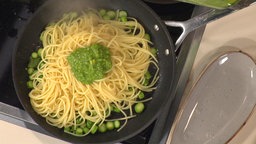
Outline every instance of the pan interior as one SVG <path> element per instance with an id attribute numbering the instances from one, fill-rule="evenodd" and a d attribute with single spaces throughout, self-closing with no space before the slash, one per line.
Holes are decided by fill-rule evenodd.
<path id="1" fill-rule="evenodd" d="M 100 0 L 49 0 L 36 12 L 25 28 L 19 39 L 13 55 L 13 79 L 16 92 L 24 108 L 39 125 L 54 136 L 60 139 L 74 143 L 111 143 L 123 141 L 136 135 L 150 125 L 156 118 L 159 113 L 162 106 L 164 105 L 168 98 L 171 98 L 170 92 L 173 85 L 175 70 L 175 55 L 173 51 L 174 46 L 173 45 L 166 28 L 156 14 L 142 2 L 135 0 L 105 0 L 104 3 Z M 64 13 L 72 11 L 80 11 L 88 8 L 93 8 L 117 9 L 126 10 L 130 16 L 135 17 L 145 28 L 150 35 L 155 47 L 158 49 L 158 56 L 160 72 L 159 74 L 160 78 L 156 90 L 151 94 L 153 98 L 146 106 L 146 110 L 135 118 L 129 120 L 126 126 L 119 132 L 113 131 L 101 134 L 96 134 L 83 137 L 75 137 L 65 133 L 60 129 L 53 127 L 46 123 L 45 119 L 40 116 L 32 109 L 28 95 L 29 91 L 26 85 L 28 78 L 26 69 L 30 54 L 37 48 L 40 34 L 46 25 L 52 21 L 61 17 Z"/>

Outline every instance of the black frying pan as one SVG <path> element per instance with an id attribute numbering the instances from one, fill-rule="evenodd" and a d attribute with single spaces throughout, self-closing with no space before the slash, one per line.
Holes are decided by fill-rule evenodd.
<path id="1" fill-rule="evenodd" d="M 173 95 L 170 94 L 175 83 L 174 84 L 176 63 L 175 59 L 174 46 L 166 28 L 159 17 L 146 5 L 142 2 L 138 0 L 49 0 L 41 6 L 28 23 L 21 34 L 17 43 L 17 45 L 13 55 L 13 80 L 17 95 L 24 108 L 37 124 L 38 124 L 44 129 L 58 138 L 73 143 L 104 143 L 104 144 L 108 143 L 121 142 L 138 134 L 150 125 L 157 117 L 168 99 L 173 99 Z M 28 79 L 26 68 L 29 60 L 30 54 L 37 48 L 40 34 L 46 25 L 52 21 L 61 17 L 65 12 L 74 11 L 79 11 L 90 7 L 94 8 L 117 9 L 126 10 L 130 16 L 132 16 L 138 19 L 140 23 L 142 23 L 146 30 L 151 36 L 152 40 L 154 43 L 154 47 L 158 48 L 158 55 L 160 71 L 160 78 L 156 89 L 152 94 L 153 99 L 146 104 L 146 110 L 135 118 L 129 120 L 126 126 L 119 132 L 113 131 L 91 135 L 83 137 L 78 137 L 72 136 L 63 132 L 63 129 L 59 129 L 46 123 L 45 119 L 40 116 L 32 109 L 28 95 L 30 90 L 27 88 L 26 83 Z"/>

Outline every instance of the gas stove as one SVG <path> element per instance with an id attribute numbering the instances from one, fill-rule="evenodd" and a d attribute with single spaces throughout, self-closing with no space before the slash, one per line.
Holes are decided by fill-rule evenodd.
<path id="1" fill-rule="evenodd" d="M 30 117 L 24 110 L 16 94 L 13 83 L 12 78 L 12 53 L 19 35 L 28 20 L 38 8 L 42 4 L 44 3 L 44 0 L 3 0 L 0 4 L 0 63 L 1 67 L 0 72 L 0 120 L 4 120 L 11 123 L 25 127 L 29 129 L 49 135 L 49 134 L 40 128 Z M 164 115 L 160 118 L 164 118 L 165 122 L 157 120 L 140 134 L 128 140 L 120 143 L 127 144 L 146 144 L 155 141 L 163 139 L 166 132 L 162 130 L 158 129 L 162 126 L 166 124 L 167 128 L 171 126 L 171 122 L 180 99 L 177 96 L 173 105 L 165 110 L 168 115 Z M 191 51 L 190 47 L 199 43 L 203 30 L 199 30 L 197 33 L 193 33 L 189 35 L 182 46 L 188 48 L 184 48 L 177 52 L 177 62 L 179 66 L 178 71 L 180 77 L 179 82 L 181 84 L 177 90 L 177 95 L 182 95 L 182 90 L 186 82 L 186 77 L 187 77 L 192 64 L 197 48 L 192 49 Z M 164 20 L 184 21 L 190 18 L 195 11 L 195 7 L 193 5 L 182 3 L 162 4 L 158 4 L 146 2 L 145 3 L 149 6 Z M 181 32 L 181 30 L 177 28 L 168 28 L 169 32 L 171 36 L 174 41 L 177 39 Z M 195 36 L 199 38 L 192 43 L 192 40 Z M 190 61 L 188 63 L 187 58 L 189 57 Z M 169 112 L 169 108 L 173 109 Z M 185 65 L 187 68 L 183 69 Z"/>

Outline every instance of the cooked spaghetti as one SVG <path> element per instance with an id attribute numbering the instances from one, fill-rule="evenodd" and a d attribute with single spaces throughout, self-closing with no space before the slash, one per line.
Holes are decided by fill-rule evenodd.
<path id="1" fill-rule="evenodd" d="M 49 124 L 59 128 L 83 125 L 88 120 L 99 125 L 105 121 L 111 120 L 111 107 L 113 106 L 120 110 L 121 116 L 113 118 L 124 120 L 123 127 L 128 119 L 136 115 L 132 109 L 132 105 L 139 102 L 138 99 L 139 92 L 152 92 L 156 87 L 156 83 L 158 79 L 158 73 L 157 60 L 154 54 L 150 52 L 152 42 L 145 38 L 145 31 L 143 27 L 135 18 L 127 17 L 128 21 L 124 22 L 117 20 L 105 20 L 96 12 L 89 11 L 79 14 L 73 13 L 65 14 L 59 21 L 49 24 L 41 34 L 40 39 L 41 39 L 43 48 L 41 53 L 42 59 L 40 63 L 37 67 L 37 71 L 31 76 L 33 80 L 33 88 L 29 94 L 30 99 L 33 109 L 39 114 L 44 117 Z M 82 48 L 93 44 L 99 44 L 108 48 L 111 54 L 112 67 L 105 75 L 102 79 L 96 80 L 90 84 L 84 84 L 76 79 L 68 62 L 67 58 L 75 49 Z M 148 71 L 150 65 L 154 65 L 156 69 L 149 83 L 145 85 L 146 80 L 145 75 Z M 139 101 L 146 101 L 152 98 L 146 98 Z"/>

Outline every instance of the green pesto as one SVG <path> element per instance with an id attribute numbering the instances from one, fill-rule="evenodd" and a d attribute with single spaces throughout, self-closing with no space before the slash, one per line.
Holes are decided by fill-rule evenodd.
<path id="1" fill-rule="evenodd" d="M 79 48 L 72 52 L 67 58 L 68 61 L 71 67 L 71 69 L 73 73 L 77 80 L 78 80 L 84 84 L 90 84 L 97 80 L 104 78 L 105 74 L 111 69 L 112 65 L 110 52 L 108 48 L 103 46 L 99 44 L 95 44 L 83 48 Z"/>

